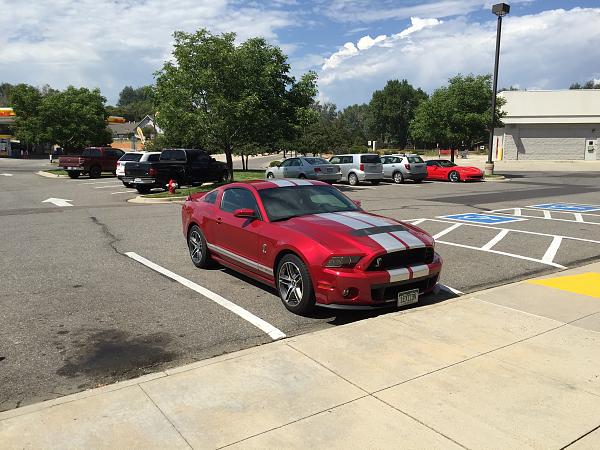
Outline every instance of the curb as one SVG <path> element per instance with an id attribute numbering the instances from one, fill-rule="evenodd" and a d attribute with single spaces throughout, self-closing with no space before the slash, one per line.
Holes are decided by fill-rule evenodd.
<path id="1" fill-rule="evenodd" d="M 490 178 L 486 179 L 485 176 L 483 180 L 485 182 L 507 182 L 511 181 L 511 179 L 501 175 L 499 176 L 495 176 L 494 178 Z"/>
<path id="2" fill-rule="evenodd" d="M 138 196 L 128 200 L 127 201 L 131 203 L 146 204 L 153 204 L 178 203 L 183 203 L 186 197 L 187 196 L 179 197 L 181 196 L 176 197 L 154 198 L 147 198 L 142 196 Z"/>
<path id="3" fill-rule="evenodd" d="M 44 171 L 37 171 L 39 172 L 35 172 L 35 174 L 43 177 L 52 178 L 66 178 L 69 176 L 67 175 L 60 175 L 54 174 Z"/>

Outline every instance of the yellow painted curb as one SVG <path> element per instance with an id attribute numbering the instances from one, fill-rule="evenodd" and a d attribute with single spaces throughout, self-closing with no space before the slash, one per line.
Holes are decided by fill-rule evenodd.
<path id="1" fill-rule="evenodd" d="M 587 296 L 598 298 L 600 298 L 600 273 L 589 272 L 582 274 L 535 280 L 528 281 L 528 283 L 540 285 Z"/>

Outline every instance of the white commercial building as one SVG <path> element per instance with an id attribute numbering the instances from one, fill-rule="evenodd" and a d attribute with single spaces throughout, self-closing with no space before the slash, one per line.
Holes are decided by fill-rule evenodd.
<path id="1" fill-rule="evenodd" d="M 507 102 L 502 108 L 506 114 L 503 119 L 504 128 L 495 130 L 494 145 L 494 153 L 497 159 L 518 160 L 600 160 L 600 90 L 562 90 L 560 91 L 505 91 L 499 94 Z"/>

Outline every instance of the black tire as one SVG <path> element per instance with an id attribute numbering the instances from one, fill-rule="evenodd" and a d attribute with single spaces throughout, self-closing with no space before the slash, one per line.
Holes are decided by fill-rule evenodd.
<path id="1" fill-rule="evenodd" d="M 280 261 L 277 267 L 276 276 L 276 285 L 281 299 L 285 307 L 291 312 L 302 315 L 308 313 L 314 308 L 315 302 L 315 297 L 312 282 L 308 270 L 302 260 L 297 256 L 293 254 L 286 254 Z"/>
<path id="2" fill-rule="evenodd" d="M 421 178 L 419 179 L 415 179 L 414 182 L 418 184 L 423 182 L 423 179 Z"/>
<path id="3" fill-rule="evenodd" d="M 272 172 L 268 172 L 267 175 L 267 177 L 265 178 L 270 179 L 274 179 L 275 177 L 273 173 Z"/>
<path id="4" fill-rule="evenodd" d="M 360 183 L 359 182 L 357 175 L 354 173 L 350 173 L 348 176 L 348 183 L 352 186 L 356 186 Z"/>
<path id="5" fill-rule="evenodd" d="M 101 174 L 101 168 L 98 166 L 92 166 L 90 169 L 89 174 L 90 178 L 100 178 Z"/>
<path id="6" fill-rule="evenodd" d="M 451 182 L 455 182 L 455 183 L 460 181 L 460 176 L 458 172 L 456 171 L 451 171 L 448 176 L 448 180 Z"/>
<path id="7" fill-rule="evenodd" d="M 373 185 L 378 185 L 380 184 L 380 180 L 372 180 L 371 183 Z"/>
<path id="8" fill-rule="evenodd" d="M 67 171 L 68 175 L 71 179 L 75 179 L 79 178 L 80 174 L 80 172 L 78 171 Z"/>
<path id="9" fill-rule="evenodd" d="M 402 173 L 398 171 L 392 175 L 392 178 L 395 184 L 400 184 L 404 183 L 404 178 Z"/>
<path id="10" fill-rule="evenodd" d="M 306 178 L 305 174 L 300 174 L 298 178 L 301 179 L 306 179 Z"/>
<path id="11" fill-rule="evenodd" d="M 135 187 L 138 193 L 142 194 L 146 194 L 150 193 L 151 189 L 151 186 L 145 185 L 137 185 Z"/>
<path id="12" fill-rule="evenodd" d="M 126 188 L 130 188 L 135 187 L 130 183 L 123 182 L 123 184 Z"/>
<path id="13" fill-rule="evenodd" d="M 201 230 L 197 225 L 193 225 L 190 229 L 188 233 L 187 241 L 191 259 L 194 265 L 199 268 L 206 268 L 210 266 L 211 259 L 206 241 Z"/>

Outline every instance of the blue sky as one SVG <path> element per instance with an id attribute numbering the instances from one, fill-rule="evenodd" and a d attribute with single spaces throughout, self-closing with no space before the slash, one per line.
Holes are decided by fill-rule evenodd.
<path id="1" fill-rule="evenodd" d="M 69 85 L 99 87 L 110 103 L 114 103 L 122 86 L 152 83 L 154 73 L 170 55 L 173 30 L 193 31 L 203 26 L 216 33 L 235 30 L 241 40 L 254 36 L 263 36 L 286 51 L 295 76 L 313 69 L 319 74 L 319 98 L 342 107 L 355 103 L 368 102 L 374 90 L 382 88 L 388 79 L 405 78 L 414 85 L 431 92 L 457 73 L 487 73 L 492 71 L 496 20 L 490 11 L 492 2 L 484 0 L 268 0 L 258 1 L 230 0 L 42 0 L 0 0 L 0 62 L 0 82 L 19 82 L 63 88 Z M 600 78 L 600 1 L 512 0 L 510 14 L 505 20 L 499 85 L 532 89 L 565 89 L 573 82 Z"/>

